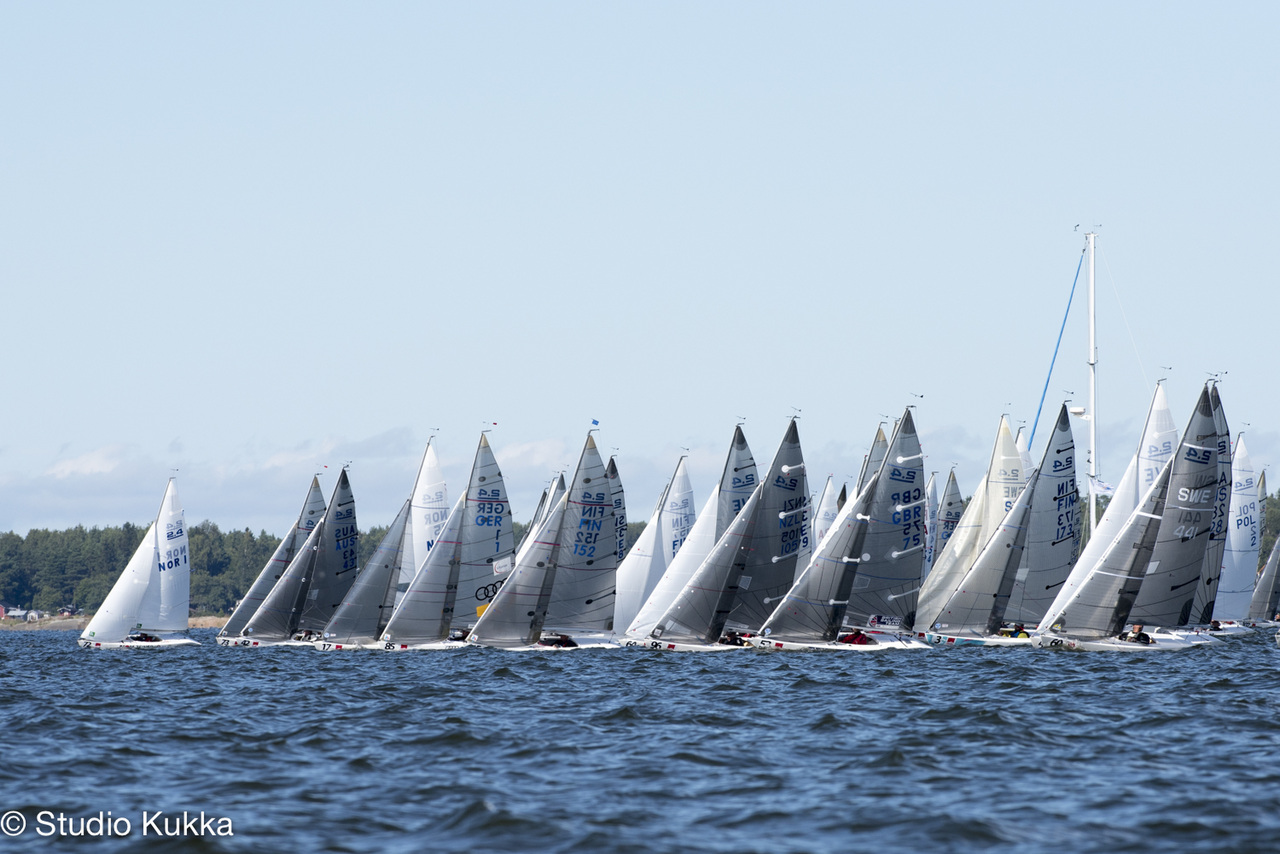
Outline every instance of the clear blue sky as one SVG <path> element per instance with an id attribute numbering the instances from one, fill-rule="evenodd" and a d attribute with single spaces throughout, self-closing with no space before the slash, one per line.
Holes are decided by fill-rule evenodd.
<path id="1" fill-rule="evenodd" d="M 1233 432 L 1245 429 L 1258 468 L 1280 454 L 1276 384 L 1263 368 L 1275 315 L 1280 6 L 1263 3 L 290 3 L 3 3 L 0 12 L 0 274 L 4 295 L 5 400 L 0 431 L 0 530 L 147 521 L 175 467 L 189 520 L 282 532 L 298 510 L 311 474 L 349 462 L 361 526 L 388 523 L 405 496 L 432 431 L 454 496 L 463 487 L 481 427 L 488 423 L 518 519 L 527 519 L 547 478 L 574 463 L 592 418 L 603 450 L 617 454 L 633 520 L 645 519 L 685 447 L 699 504 L 708 493 L 740 417 L 757 459 L 767 462 L 796 409 L 812 485 L 855 476 L 878 423 L 914 404 L 930 471 L 956 470 L 967 495 L 984 469 L 1000 415 L 1032 421 L 1087 228 L 1099 226 L 1100 465 L 1103 477 L 1117 478 L 1135 446 L 1154 382 L 1164 375 L 1177 422 L 1184 424 L 1207 373 L 1227 371 L 1220 389 Z M 1042 418 L 1087 397 L 1083 282 Z"/>

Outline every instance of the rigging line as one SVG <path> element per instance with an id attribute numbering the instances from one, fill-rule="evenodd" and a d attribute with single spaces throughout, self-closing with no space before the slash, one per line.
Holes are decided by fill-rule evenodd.
<path id="1" fill-rule="evenodd" d="M 1035 434 L 1054 367 L 1061 343 L 1085 255 L 1085 251 L 1082 251 L 1073 282 L 1066 309 L 1056 344 L 1048 373 L 1028 442 L 1028 448 L 1033 447 Z"/>
<path id="2" fill-rule="evenodd" d="M 1103 258 L 1104 265 L 1123 320 L 1138 363 L 1139 370 L 1143 378 L 1144 387 L 1150 387 L 1140 353 L 1123 305 L 1105 254 Z"/>

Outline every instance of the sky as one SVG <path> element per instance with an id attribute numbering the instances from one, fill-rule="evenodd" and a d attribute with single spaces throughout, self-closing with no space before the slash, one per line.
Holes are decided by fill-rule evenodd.
<path id="1" fill-rule="evenodd" d="M 175 470 L 188 521 L 281 534 L 296 517 L 315 472 L 327 493 L 347 464 L 361 527 L 388 524 L 410 491 L 426 443 L 433 440 L 453 498 L 464 488 L 481 429 L 488 429 L 517 520 L 528 520 L 548 479 L 573 469 L 592 422 L 601 451 L 616 457 L 632 521 L 646 520 L 681 455 L 686 455 L 699 505 L 719 477 L 736 423 L 764 466 L 796 415 L 811 488 L 855 479 L 877 428 L 913 406 L 929 472 L 954 471 L 968 496 L 985 470 L 1001 414 L 1030 431 L 1046 396 L 1032 455 L 1037 462 L 1059 405 L 1088 406 L 1088 304 L 1084 272 L 1062 325 L 1088 231 L 1097 232 L 1098 472 L 1115 481 L 1135 449 L 1155 383 L 1163 377 L 1176 422 L 1186 424 L 1202 384 L 1216 375 L 1233 436 L 1244 430 L 1255 469 L 1280 455 L 1280 416 L 1267 341 L 1280 299 L 1273 290 L 1280 88 L 1279 5 L 1260 3 L 532 3 L 0 3 L 0 280 L 4 310 L 5 403 L 0 416 L 0 531 L 148 522 Z M 1085 466 L 1088 424 L 1074 421 Z"/>

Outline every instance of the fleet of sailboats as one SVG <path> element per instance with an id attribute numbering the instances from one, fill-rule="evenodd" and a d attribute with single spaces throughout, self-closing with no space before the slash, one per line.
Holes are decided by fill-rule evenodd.
<path id="1" fill-rule="evenodd" d="M 679 459 L 636 543 L 628 549 L 626 498 L 616 459 L 603 460 L 590 429 L 572 478 L 552 477 L 518 544 L 506 485 L 486 433 L 481 433 L 466 490 L 452 505 L 435 447 L 428 441 L 411 492 L 367 562 L 359 564 L 355 502 L 345 466 L 327 503 L 313 476 L 300 513 L 215 639 L 223 647 L 309 646 L 321 650 L 561 649 L 619 647 L 672 651 L 720 651 L 732 649 L 878 651 L 946 646 L 1030 646 L 1054 649 L 1156 651 L 1216 643 L 1221 635 L 1280 624 L 1280 542 L 1259 571 L 1266 489 L 1241 435 L 1233 443 L 1217 380 L 1205 384 L 1184 430 L 1177 430 L 1162 383 L 1157 383 L 1136 450 L 1100 519 L 1096 515 L 1096 359 L 1092 315 L 1094 235 L 1090 234 L 1090 409 L 1060 408 L 1037 466 L 1033 464 L 1030 434 L 1001 417 L 987 470 L 966 503 L 952 468 L 939 495 L 935 472 L 927 478 L 912 406 L 895 421 L 888 437 L 880 423 L 851 490 L 828 475 L 818 496 L 811 496 L 797 420 L 793 416 L 766 471 L 760 473 L 739 423 L 719 481 L 698 513 L 685 456 Z M 78 642 L 84 649 L 159 648 L 196 644 L 188 635 L 190 552 L 181 503 L 171 477 L 155 521 Z M 1079 492 L 1071 415 L 1085 415 L 1090 427 L 1088 543 Z"/>

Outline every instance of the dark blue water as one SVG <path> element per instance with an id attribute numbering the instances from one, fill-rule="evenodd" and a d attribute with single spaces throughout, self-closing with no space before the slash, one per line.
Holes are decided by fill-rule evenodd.
<path id="1" fill-rule="evenodd" d="M 877 847 L 907 852 L 1027 851 L 1082 852 L 1272 852 L 1280 850 L 1280 652 L 1270 632 L 1230 641 L 1218 648 L 1145 655 L 981 649 L 865 654 L 775 653 L 663 654 L 636 650 L 518 653 L 475 648 L 456 652 L 319 654 L 304 649 L 244 650 L 214 647 L 211 630 L 195 630 L 202 647 L 149 652 L 77 650 L 70 632 L 0 633 L 3 745 L 0 763 L 0 811 L 18 810 L 28 823 L 20 838 L 0 838 L 0 850 L 74 850 L 324 852 L 848 852 Z M 41 810 L 76 821 L 108 811 L 131 822 L 130 836 L 99 841 L 36 836 Z M 235 836 L 171 839 L 142 834 L 142 812 L 229 818 Z"/>

